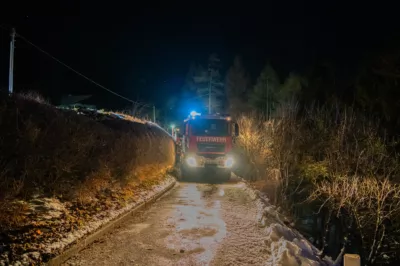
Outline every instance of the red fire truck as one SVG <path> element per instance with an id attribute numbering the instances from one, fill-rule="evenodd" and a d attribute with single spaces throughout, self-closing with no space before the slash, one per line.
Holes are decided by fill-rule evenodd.
<path id="1" fill-rule="evenodd" d="M 201 174 L 204 177 L 210 179 L 217 179 L 221 181 L 228 181 L 231 175 L 231 169 L 234 165 L 235 161 L 232 151 L 234 140 L 239 134 L 239 129 L 237 123 L 231 121 L 230 116 L 217 114 L 209 115 L 202 115 L 192 111 L 189 118 L 185 120 L 181 131 L 182 135 L 181 146 L 182 151 L 181 156 L 181 175 L 182 179 L 189 179 L 193 176 Z"/>

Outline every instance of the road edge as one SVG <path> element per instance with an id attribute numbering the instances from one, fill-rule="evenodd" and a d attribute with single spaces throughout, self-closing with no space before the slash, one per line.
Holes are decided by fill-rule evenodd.
<path id="1" fill-rule="evenodd" d="M 173 182 L 161 191 L 152 196 L 150 199 L 142 203 L 130 210 L 114 219 L 95 231 L 90 233 L 86 236 L 81 239 L 62 252 L 62 253 L 51 259 L 45 264 L 51 266 L 56 266 L 60 265 L 64 262 L 78 253 L 83 249 L 97 240 L 107 234 L 125 221 L 132 216 L 132 215 L 145 208 L 159 199 L 166 193 L 174 188 L 177 182 L 175 179 Z"/>
<path id="2" fill-rule="evenodd" d="M 307 241 L 311 246 L 318 250 L 308 239 L 301 234 L 301 232 L 296 229 L 289 221 L 286 216 L 280 213 L 276 206 L 269 202 L 269 198 L 260 191 L 256 189 L 251 186 L 249 181 L 245 180 L 243 177 L 236 175 L 245 185 L 245 191 L 252 199 L 256 201 L 257 207 L 257 216 L 256 220 L 257 225 L 261 228 L 266 228 L 265 219 L 270 218 L 268 216 L 268 212 L 264 212 L 267 207 L 274 208 L 273 211 L 275 215 L 272 215 L 271 219 L 272 218 L 279 224 L 293 231 L 296 235 L 302 237 L 298 239 L 303 239 Z M 329 261 L 330 257 L 325 257 L 321 258 L 316 254 L 317 263 L 322 266 L 337 266 Z"/>

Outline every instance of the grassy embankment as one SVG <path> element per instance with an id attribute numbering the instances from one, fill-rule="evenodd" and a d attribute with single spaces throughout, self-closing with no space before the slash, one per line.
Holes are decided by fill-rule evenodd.
<path id="1" fill-rule="evenodd" d="M 41 251 L 44 246 L 85 225 L 95 215 L 110 209 L 119 209 L 129 203 L 136 201 L 142 192 L 163 180 L 167 171 L 173 167 L 175 156 L 174 143 L 161 128 L 132 118 L 125 120 L 113 119 L 105 114 L 93 114 L 91 118 L 73 111 L 60 110 L 38 99 L 17 96 L 10 98 L 2 94 L 0 104 L 0 254 L 6 252 L 10 262 L 18 258 L 19 253 Z M 43 254 L 38 260 L 45 260 L 55 254 Z M 50 212 L 57 213 L 53 218 Z M 58 204 L 63 207 L 52 207 Z"/>

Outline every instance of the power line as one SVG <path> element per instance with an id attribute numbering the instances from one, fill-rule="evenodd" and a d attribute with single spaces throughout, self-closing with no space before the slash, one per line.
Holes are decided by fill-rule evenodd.
<path id="1" fill-rule="evenodd" d="M 101 88 L 117 96 L 134 104 L 140 105 L 143 107 L 153 108 L 153 122 L 155 122 L 155 105 L 153 104 L 142 103 L 135 101 L 134 101 L 115 92 L 105 87 L 79 72 L 55 57 L 50 54 L 31 42 L 21 35 L 17 33 L 15 33 L 15 35 L 38 50 L 51 58 L 56 61 L 60 64 L 82 77 Z M 1 28 L 7 31 L 7 30 L 9 30 L 4 27 L 5 24 L 0 24 L 0 28 Z"/>
<path id="2" fill-rule="evenodd" d="M 82 77 L 90 82 L 107 91 L 117 96 L 134 104 L 145 105 L 147 104 L 137 102 L 132 100 L 117 93 L 113 91 L 98 83 L 92 79 L 79 72 L 63 62 L 50 54 L 31 42 L 21 35 L 17 33 L 15 35 L 38 50 L 51 58 L 60 64 L 72 71 L 76 74 Z M 1 26 L 0 24 L 1 28 L 5 29 L 2 24 Z"/>
<path id="3" fill-rule="evenodd" d="M 115 95 L 132 103 L 139 104 L 139 103 L 123 96 L 109 89 L 98 83 L 69 66 L 53 56 L 39 47 L 28 40 L 24 37 L 17 33 L 17 37 L 18 37 L 37 49 L 51 58 L 70 70 L 94 84 L 103 89 Z"/>

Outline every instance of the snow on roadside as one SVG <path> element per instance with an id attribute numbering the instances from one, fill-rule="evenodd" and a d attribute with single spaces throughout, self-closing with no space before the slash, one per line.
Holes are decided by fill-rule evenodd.
<path id="1" fill-rule="evenodd" d="M 266 237 L 265 244 L 270 247 L 271 256 L 265 265 L 268 266 L 279 266 L 277 265 L 287 266 L 308 265 L 312 266 L 323 265 L 332 265 L 331 260 L 322 260 L 318 257 L 319 251 L 307 240 L 299 233 L 296 231 L 278 223 L 273 223 L 265 228 Z"/>
<path id="2" fill-rule="evenodd" d="M 0 246 L 0 266 L 11 265 L 19 266 L 20 265 L 35 265 L 42 261 L 42 254 L 51 254 L 56 255 L 62 253 L 70 245 L 77 241 L 79 241 L 89 234 L 94 232 L 101 227 L 144 202 L 148 201 L 150 199 L 156 194 L 162 191 L 172 184 L 176 180 L 171 176 L 169 176 L 162 181 L 148 190 L 142 190 L 138 192 L 138 199 L 121 208 L 112 208 L 108 210 L 102 211 L 91 217 L 90 221 L 77 229 L 64 234 L 59 238 L 54 238 L 41 245 L 41 252 L 27 252 L 19 256 L 19 258 L 14 261 L 9 261 L 8 254 L 7 252 L 2 252 L 4 247 Z M 46 215 L 41 216 L 46 219 L 56 219 L 60 217 L 62 212 L 67 212 L 66 203 L 61 203 L 58 199 L 52 198 L 43 198 L 45 199 L 35 200 L 31 203 L 30 208 L 32 210 L 39 208 L 46 209 Z"/>
<path id="3" fill-rule="evenodd" d="M 264 242 L 271 254 L 268 260 L 266 261 L 265 266 L 302 266 L 333 265 L 332 259 L 328 258 L 320 259 L 319 256 L 320 251 L 315 247 L 303 236 L 296 230 L 289 227 L 285 224 L 286 218 L 282 215 L 279 212 L 275 206 L 269 203 L 268 199 L 258 191 L 251 188 L 243 182 L 244 189 L 252 198 L 256 200 L 257 208 L 257 215 L 256 219 L 258 226 L 266 228 L 264 230 L 266 237 Z"/>
<path id="4" fill-rule="evenodd" d="M 59 241 L 51 244 L 45 247 L 45 252 L 52 253 L 57 250 L 63 250 L 67 246 L 75 241 L 92 232 L 123 214 L 144 202 L 148 200 L 153 196 L 159 192 L 163 190 L 172 183 L 175 179 L 172 177 L 168 177 L 159 184 L 154 186 L 151 190 L 140 191 L 140 200 L 131 203 L 120 209 L 116 209 L 100 213 L 94 216 L 92 221 L 87 224 L 78 230 L 69 233 L 63 238 Z"/>

